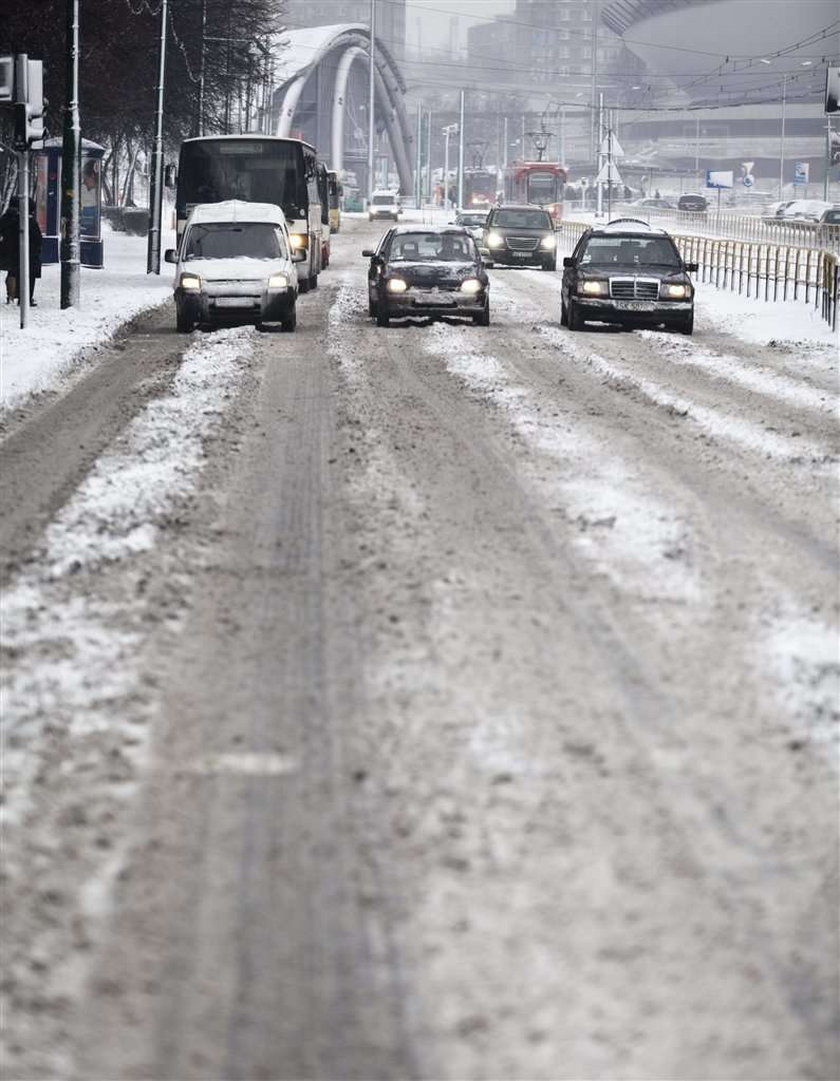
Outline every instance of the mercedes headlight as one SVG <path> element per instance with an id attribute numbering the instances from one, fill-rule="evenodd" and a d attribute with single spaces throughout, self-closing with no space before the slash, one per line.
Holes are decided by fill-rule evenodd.
<path id="1" fill-rule="evenodd" d="M 609 289 L 607 281 L 601 281 L 589 280 L 581 283 L 579 290 L 582 294 L 592 296 L 607 296 Z"/>
<path id="2" fill-rule="evenodd" d="M 499 233 L 494 231 L 488 232 L 487 243 L 488 248 L 499 248 L 504 246 L 504 237 Z"/>
<path id="3" fill-rule="evenodd" d="M 553 250 L 556 246 L 556 239 L 553 234 L 547 236 L 542 239 L 541 244 L 541 248 L 548 250 Z"/>
<path id="4" fill-rule="evenodd" d="M 271 276 L 268 280 L 268 287 L 272 289 L 284 289 L 289 287 L 289 281 L 288 276 L 282 273 L 278 273 Z"/>
<path id="5" fill-rule="evenodd" d="M 663 284 L 663 296 L 674 299 L 683 299 L 690 295 L 688 286 L 681 283 Z"/>
<path id="6" fill-rule="evenodd" d="M 463 293 L 474 295 L 481 291 L 483 287 L 481 281 L 475 278 L 469 278 L 461 282 L 460 289 Z"/>
<path id="7" fill-rule="evenodd" d="M 392 278 L 388 280 L 386 288 L 391 293 L 403 293 L 407 290 L 408 286 L 407 282 L 398 278 Z"/>
<path id="8" fill-rule="evenodd" d="M 193 274 L 183 273 L 180 278 L 179 284 L 182 289 L 188 291 L 196 291 L 201 289 L 201 278 L 198 276 Z"/>

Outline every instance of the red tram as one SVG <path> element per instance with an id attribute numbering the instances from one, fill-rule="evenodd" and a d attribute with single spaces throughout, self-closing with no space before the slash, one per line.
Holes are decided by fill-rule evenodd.
<path id="1" fill-rule="evenodd" d="M 516 161 L 508 165 L 504 171 L 504 197 L 507 202 L 518 203 L 531 203 L 544 207 L 556 222 L 562 218 L 565 186 L 567 179 L 567 169 L 561 163 Z"/>
<path id="2" fill-rule="evenodd" d="M 465 169 L 464 175 L 463 209 L 487 210 L 495 201 L 497 193 L 497 174 L 493 171 L 482 169 Z"/>

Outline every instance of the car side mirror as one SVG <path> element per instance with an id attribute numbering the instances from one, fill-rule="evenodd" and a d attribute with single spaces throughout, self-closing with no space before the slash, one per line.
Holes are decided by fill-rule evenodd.
<path id="1" fill-rule="evenodd" d="M 363 257 L 370 258 L 375 258 L 375 252 L 371 249 L 363 249 L 361 253 Z"/>
<path id="2" fill-rule="evenodd" d="M 568 256 L 563 258 L 563 267 L 573 267 L 575 264 L 574 259 Z"/>
<path id="3" fill-rule="evenodd" d="M 293 249 L 291 252 L 291 261 L 294 263 L 301 263 L 307 261 L 307 252 L 301 249 Z"/>
<path id="4" fill-rule="evenodd" d="M 699 269 L 699 264 L 695 263 L 686 263 L 685 268 L 686 272 L 691 273 L 697 273 Z"/>
<path id="5" fill-rule="evenodd" d="M 177 253 L 176 249 L 167 249 L 164 253 L 164 260 L 166 263 L 170 263 L 174 264 L 178 261 L 177 257 Z"/>

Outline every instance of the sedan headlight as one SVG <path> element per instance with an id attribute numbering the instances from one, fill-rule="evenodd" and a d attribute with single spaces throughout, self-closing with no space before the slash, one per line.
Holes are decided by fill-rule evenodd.
<path id="1" fill-rule="evenodd" d="M 179 284 L 181 289 L 188 291 L 195 291 L 201 289 L 201 278 L 198 276 L 193 274 L 183 273 L 180 278 Z"/>
<path id="2" fill-rule="evenodd" d="M 295 233 L 291 233 L 289 238 L 292 249 L 306 249 L 308 238 L 306 234 Z"/>
<path id="3" fill-rule="evenodd" d="M 487 243 L 488 248 L 499 248 L 504 246 L 504 237 L 499 233 L 494 231 L 488 232 Z"/>
<path id="4" fill-rule="evenodd" d="M 662 285 L 662 296 L 674 299 L 683 299 L 690 296 L 690 289 L 686 284 L 678 283 Z"/>
<path id="5" fill-rule="evenodd" d="M 289 287 L 289 281 L 288 276 L 282 273 L 278 273 L 271 276 L 268 280 L 268 287 L 272 289 L 284 289 Z"/>
<path id="6" fill-rule="evenodd" d="M 392 278 L 387 281 L 386 289 L 391 293 L 404 293 L 408 288 L 407 282 L 398 278 Z"/>
<path id="7" fill-rule="evenodd" d="M 459 290 L 467 294 L 476 294 L 482 290 L 483 286 L 480 280 L 475 278 L 468 278 L 461 283 Z"/>
<path id="8" fill-rule="evenodd" d="M 556 239 L 554 235 L 550 235 L 543 238 L 540 245 L 542 249 L 551 250 L 555 249 L 556 245 Z"/>
<path id="9" fill-rule="evenodd" d="M 585 295 L 594 296 L 604 296 L 608 295 L 609 289 L 608 282 L 604 281 L 588 280 L 581 283 L 579 287 L 579 292 Z"/>

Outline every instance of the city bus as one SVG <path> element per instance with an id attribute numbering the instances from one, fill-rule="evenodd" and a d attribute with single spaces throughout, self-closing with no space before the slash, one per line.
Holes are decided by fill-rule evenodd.
<path id="1" fill-rule="evenodd" d="M 327 175 L 328 185 L 329 215 L 331 232 L 336 233 L 340 232 L 341 214 L 341 200 L 343 193 L 342 185 L 337 172 L 333 170 L 328 170 Z"/>
<path id="2" fill-rule="evenodd" d="M 196 204 L 235 199 L 279 205 L 284 212 L 293 247 L 304 250 L 308 259 L 298 264 L 299 288 L 302 293 L 316 287 L 322 264 L 322 210 L 318 187 L 317 155 L 314 148 L 301 140 L 254 134 L 205 136 L 186 140 L 181 145 L 176 185 L 176 226 L 179 242 L 189 213 Z"/>
<path id="3" fill-rule="evenodd" d="M 507 166 L 504 172 L 504 197 L 507 202 L 516 203 L 530 203 L 543 206 L 557 223 L 562 218 L 565 186 L 567 178 L 567 168 L 559 163 L 516 161 Z"/>
<path id="4" fill-rule="evenodd" d="M 330 259 L 330 232 L 331 234 L 329 203 L 329 185 L 327 168 L 323 162 L 318 161 L 316 166 L 318 194 L 321 210 L 321 262 L 324 269 L 329 265 Z"/>

